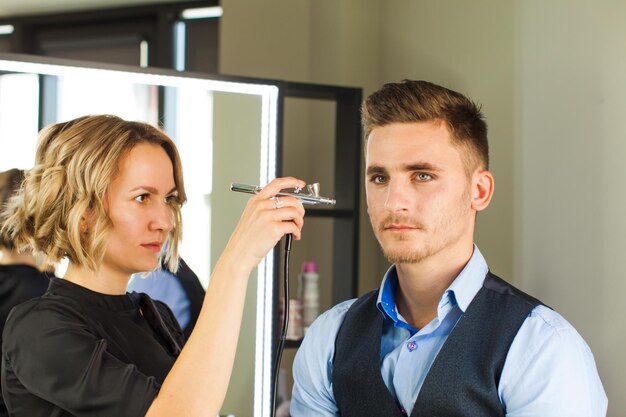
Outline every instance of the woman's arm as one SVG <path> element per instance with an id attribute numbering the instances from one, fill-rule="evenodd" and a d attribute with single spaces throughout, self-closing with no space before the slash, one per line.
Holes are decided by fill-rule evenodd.
<path id="1" fill-rule="evenodd" d="M 273 181 L 249 200 L 240 220 L 214 269 L 201 311 L 194 330 L 164 382 L 159 393 L 148 410 L 146 417 L 185 417 L 208 416 L 213 417 L 218 414 L 223 402 L 231 375 L 241 323 L 246 290 L 250 273 L 285 234 L 292 234 L 295 240 L 299 239 L 304 215 L 302 204 L 295 198 L 280 198 L 284 205 L 279 210 L 273 197 L 283 188 L 305 187 L 305 182 L 292 178 L 281 178 Z"/>

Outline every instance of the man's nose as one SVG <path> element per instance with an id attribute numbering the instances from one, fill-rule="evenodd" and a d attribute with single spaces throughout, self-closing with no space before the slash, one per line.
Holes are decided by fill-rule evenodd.
<path id="1" fill-rule="evenodd" d="M 407 190 L 408 185 L 400 181 L 390 181 L 387 188 L 387 192 L 385 204 L 385 209 L 391 212 L 394 212 L 408 210 L 410 206 L 410 196 L 408 188 Z"/>

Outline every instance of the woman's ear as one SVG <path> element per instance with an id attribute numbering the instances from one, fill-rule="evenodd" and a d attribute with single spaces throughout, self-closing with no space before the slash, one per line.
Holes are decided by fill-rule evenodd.
<path id="1" fill-rule="evenodd" d="M 475 171 L 472 177 L 472 184 L 471 207 L 478 212 L 484 210 L 489 204 L 493 195 L 495 182 L 492 174 L 487 170 L 479 170 L 481 169 Z"/>
<path id="2" fill-rule="evenodd" d="M 84 214 L 81 216 L 80 221 L 80 230 L 82 234 L 88 234 L 91 227 L 93 223 L 93 214 L 90 210 L 86 210 Z"/>

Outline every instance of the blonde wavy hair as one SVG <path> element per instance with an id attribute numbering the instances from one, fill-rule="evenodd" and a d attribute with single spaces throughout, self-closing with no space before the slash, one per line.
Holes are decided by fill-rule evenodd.
<path id="1" fill-rule="evenodd" d="M 112 224 L 105 208 L 105 195 L 112 181 L 117 175 L 121 158 L 135 146 L 141 143 L 157 144 L 163 148 L 173 164 L 174 181 L 178 191 L 178 197 L 172 205 L 172 229 L 166 239 L 166 249 L 163 260 L 170 271 L 175 272 L 178 267 L 178 253 L 182 232 L 181 206 L 186 200 L 180 156 L 173 141 L 162 131 L 146 123 L 127 121 L 112 115 L 83 116 L 64 123 L 53 124 L 41 130 L 39 136 L 34 167 L 28 171 L 19 191 L 9 202 L 5 214 L 2 232 L 9 236 L 17 249 L 28 249 L 45 254 L 47 262 L 54 263 L 66 257 L 73 263 L 97 272 L 103 258 Z M 81 221 L 88 214 L 91 222 L 87 233 L 81 227 Z"/>

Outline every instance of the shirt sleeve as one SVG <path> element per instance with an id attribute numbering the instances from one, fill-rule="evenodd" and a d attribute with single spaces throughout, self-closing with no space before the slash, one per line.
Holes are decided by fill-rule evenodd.
<path id="1" fill-rule="evenodd" d="M 307 331 L 306 335 L 296 354 L 293 367 L 294 383 L 290 408 L 291 417 L 329 417 L 340 416 L 334 397 L 332 383 L 332 367 L 333 363 L 335 339 L 340 326 L 350 306 L 355 300 L 351 300 L 342 303 L 318 317 Z"/>
<path id="2" fill-rule="evenodd" d="M 151 272 L 145 277 L 140 274 L 134 274 L 128 285 L 127 291 L 132 292 L 132 291 L 145 293 L 155 300 L 161 301 L 168 305 L 174 314 L 181 328 L 185 328 L 190 320 L 190 302 L 181 283 L 173 274 L 165 270 L 156 270 Z"/>
<path id="3" fill-rule="evenodd" d="M 508 417 L 566 416 L 571 417 L 605 417 L 607 410 L 607 398 L 598 374 L 593 356 L 587 344 L 574 328 L 559 314 L 544 306 L 538 306 L 529 316 L 520 329 L 511 346 L 502 373 L 499 389 L 499 393 Z"/>
<path id="4" fill-rule="evenodd" d="M 77 417 L 103 415 L 122 417 L 144 417 L 160 387 L 153 377 L 149 377 L 139 372 L 134 365 L 122 362 L 107 351 L 107 342 L 95 335 L 78 311 L 65 304 L 42 301 L 23 305 L 13 310 L 6 324 L 4 335 L 4 361 L 18 380 L 28 391 Z"/>

